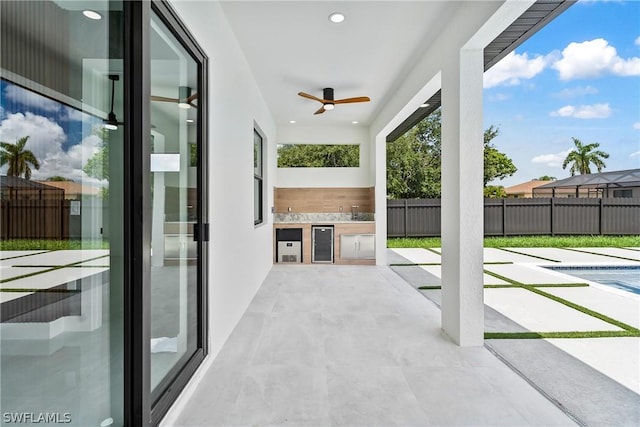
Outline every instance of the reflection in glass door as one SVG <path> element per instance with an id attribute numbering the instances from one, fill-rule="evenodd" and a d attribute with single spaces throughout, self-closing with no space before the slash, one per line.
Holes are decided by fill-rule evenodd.
<path id="1" fill-rule="evenodd" d="M 123 104 L 124 65 L 123 60 L 124 19 L 122 1 L 0 1 L 1 74 L 0 87 L 0 132 L 2 164 L 0 168 L 2 229 L 0 233 L 0 315 L 1 391 L 2 425 L 122 426 L 124 422 L 124 330 L 123 169 L 126 109 Z"/>
<path id="2" fill-rule="evenodd" d="M 198 64 L 157 15 L 152 15 L 150 37 L 151 67 L 151 98 L 150 102 L 151 122 L 151 215 L 152 221 L 151 244 L 151 386 L 152 400 L 156 401 L 169 386 L 179 372 L 198 349 L 198 306 L 198 293 L 199 223 L 201 219 L 199 204 L 198 133 L 198 109 L 199 105 Z"/>

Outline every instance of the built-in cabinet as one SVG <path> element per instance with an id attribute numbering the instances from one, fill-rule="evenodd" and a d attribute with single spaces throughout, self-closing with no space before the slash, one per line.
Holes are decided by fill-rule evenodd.
<path id="1" fill-rule="evenodd" d="M 333 232 L 331 239 L 332 247 L 329 252 L 333 257 L 332 264 L 348 264 L 375 265 L 375 223 L 371 221 L 343 221 L 345 222 L 307 223 L 274 223 L 274 263 L 300 263 L 309 264 L 320 261 L 314 254 L 314 241 L 313 228 L 326 229 L 332 228 Z M 301 231 L 301 244 L 295 241 L 295 249 L 292 242 L 284 240 L 290 230 Z M 356 236 L 352 242 L 353 246 L 349 247 L 343 245 L 342 236 Z M 324 249 L 322 261 L 327 262 L 328 253 Z M 301 252 L 301 256 L 288 256 L 293 248 L 296 255 Z M 289 243 L 292 247 L 282 247 Z M 324 245 L 327 243 L 325 238 Z"/>
<path id="2" fill-rule="evenodd" d="M 274 263 L 319 263 L 375 265 L 375 190 L 373 186 L 365 188 L 274 188 Z"/>
<path id="3" fill-rule="evenodd" d="M 340 237 L 340 253 L 342 259 L 375 259 L 375 234 L 342 234 Z"/>

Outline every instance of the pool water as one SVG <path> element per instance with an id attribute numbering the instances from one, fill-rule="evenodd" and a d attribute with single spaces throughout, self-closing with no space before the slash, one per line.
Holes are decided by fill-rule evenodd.
<path id="1" fill-rule="evenodd" d="M 605 285 L 614 287 L 631 293 L 640 294 L 640 266 L 589 266 L 583 267 L 567 266 L 555 267 L 544 267 L 546 268 L 566 274 Z"/>

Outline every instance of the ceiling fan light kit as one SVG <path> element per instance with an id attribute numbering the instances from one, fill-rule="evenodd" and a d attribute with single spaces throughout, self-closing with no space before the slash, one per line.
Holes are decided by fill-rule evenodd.
<path id="1" fill-rule="evenodd" d="M 191 108 L 191 106 L 189 102 L 189 98 L 191 97 L 191 88 L 186 86 L 180 86 L 179 89 L 178 107 L 185 109 L 187 109 Z"/>
<path id="2" fill-rule="evenodd" d="M 299 92 L 298 95 L 305 98 L 317 101 L 322 103 L 322 107 L 315 112 L 314 115 L 321 114 L 329 110 L 333 110 L 336 104 L 356 103 L 363 102 L 369 102 L 371 98 L 367 97 L 359 97 L 340 99 L 336 100 L 334 97 L 334 88 L 323 88 L 323 98 L 319 98 L 315 96 L 308 94 L 304 92 Z"/>
<path id="3" fill-rule="evenodd" d="M 114 108 L 115 85 L 115 81 L 119 81 L 119 75 L 115 74 L 109 74 L 108 79 L 112 81 L 111 90 L 111 100 L 110 111 L 106 119 L 103 119 L 103 125 L 105 129 L 110 130 L 118 130 L 118 124 L 117 118 L 113 110 Z"/>

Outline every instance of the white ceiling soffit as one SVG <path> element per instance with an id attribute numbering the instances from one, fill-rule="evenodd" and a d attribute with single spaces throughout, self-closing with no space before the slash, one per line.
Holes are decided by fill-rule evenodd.
<path id="1" fill-rule="evenodd" d="M 413 60 L 426 50 L 461 3 L 454 1 L 222 1 L 222 8 L 241 46 L 264 98 L 278 125 L 294 120 L 299 124 L 318 125 L 351 125 L 352 120 L 367 125 L 378 110 L 393 93 L 394 88 L 411 67 Z M 325 86 L 335 89 L 335 99 L 365 96 L 371 97 L 371 102 L 339 105 L 334 110 L 318 115 L 312 115 L 321 105 L 316 101 L 305 99 L 296 94 L 301 91 L 322 98 L 322 90 Z M 332 12 L 342 12 L 346 19 L 340 24 L 331 23 L 328 18 Z"/>

